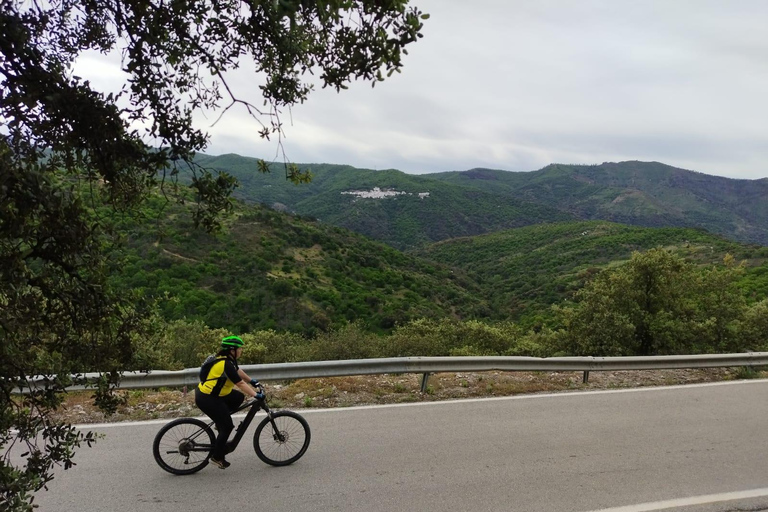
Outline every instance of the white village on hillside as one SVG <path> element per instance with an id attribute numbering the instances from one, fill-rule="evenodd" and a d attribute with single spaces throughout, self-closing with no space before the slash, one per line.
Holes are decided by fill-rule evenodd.
<path id="1" fill-rule="evenodd" d="M 365 191 L 349 191 L 341 192 L 341 194 L 353 195 L 359 198 L 370 199 L 368 198 L 379 199 L 394 197 L 401 195 L 414 195 L 412 193 L 390 189 L 383 190 L 378 187 L 374 187 L 373 189 Z M 418 193 L 418 198 L 423 199 L 429 196 L 430 192 Z"/>

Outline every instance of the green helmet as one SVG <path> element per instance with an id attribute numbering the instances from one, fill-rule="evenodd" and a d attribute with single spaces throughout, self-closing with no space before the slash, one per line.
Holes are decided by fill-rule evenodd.
<path id="1" fill-rule="evenodd" d="M 225 349 L 238 348 L 243 347 L 244 343 L 240 337 L 236 336 L 229 336 L 223 338 L 221 343 L 221 347 Z"/>

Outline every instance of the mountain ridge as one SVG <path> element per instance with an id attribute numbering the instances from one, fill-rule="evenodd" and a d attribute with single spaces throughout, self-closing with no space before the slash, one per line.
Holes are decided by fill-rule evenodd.
<path id="1" fill-rule="evenodd" d="M 551 164 L 535 171 L 512 171 L 478 168 L 462 171 L 414 175 L 393 169 L 379 171 L 332 164 L 297 164 L 300 169 L 312 171 L 314 177 L 310 184 L 298 186 L 256 172 L 256 159 L 229 154 L 220 156 L 199 156 L 199 164 L 233 174 L 242 184 L 235 197 L 285 209 L 356 231 L 400 249 L 414 249 L 439 240 L 481 234 L 533 224 L 571 220 L 602 220 L 646 227 L 698 227 L 740 242 L 768 245 L 768 178 L 749 180 L 720 177 L 654 162 L 629 161 L 587 165 Z M 374 187 L 413 194 L 432 190 L 428 198 L 429 210 L 408 202 L 407 196 L 373 199 L 357 202 L 347 192 Z"/>
<path id="2" fill-rule="evenodd" d="M 552 164 L 539 170 L 525 173 L 485 169 L 433 174 L 434 179 L 487 190 L 492 185 L 505 194 L 548 205 L 556 205 L 579 218 L 587 220 L 604 220 L 650 227 L 667 226 L 700 227 L 742 242 L 768 245 L 768 179 L 752 180 L 725 178 L 673 167 L 657 162 L 628 161 L 616 163 L 608 162 L 597 165 L 574 165 Z"/>

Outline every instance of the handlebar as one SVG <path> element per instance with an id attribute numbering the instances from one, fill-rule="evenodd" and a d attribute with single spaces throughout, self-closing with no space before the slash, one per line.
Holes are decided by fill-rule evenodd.
<path id="1" fill-rule="evenodd" d="M 257 394 L 254 400 L 262 400 L 266 397 L 264 389 L 260 382 L 256 381 L 254 382 L 255 379 L 252 379 L 251 382 L 252 387 L 253 387 L 257 390 Z"/>

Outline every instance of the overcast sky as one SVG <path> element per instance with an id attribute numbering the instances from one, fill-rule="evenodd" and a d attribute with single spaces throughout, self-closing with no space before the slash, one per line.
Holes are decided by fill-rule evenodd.
<path id="1" fill-rule="evenodd" d="M 768 0 L 513 0 L 411 0 L 431 16 L 423 30 L 424 38 L 409 47 L 403 72 L 371 88 L 369 84 L 355 83 L 347 91 L 315 90 L 306 103 L 285 114 L 284 148 L 290 161 L 346 164 L 373 169 L 395 168 L 412 174 L 486 167 L 516 171 L 536 170 L 550 163 L 590 164 L 629 160 L 656 161 L 709 174 L 754 179 L 768 176 Z M 258 124 L 242 112 L 230 111 L 210 132 L 209 154 L 235 153 L 272 160 L 277 155 L 277 144 L 258 139 Z M 79 73 L 106 81 L 112 71 L 92 55 L 79 62 Z M 257 94 L 255 79 L 240 73 L 232 79 L 240 95 Z M 201 127 L 208 127 L 213 118 L 201 119 Z"/>

